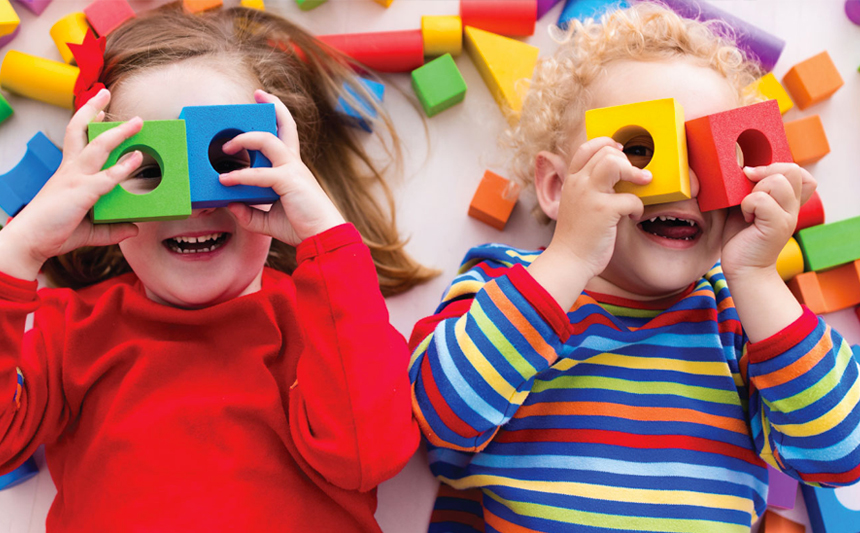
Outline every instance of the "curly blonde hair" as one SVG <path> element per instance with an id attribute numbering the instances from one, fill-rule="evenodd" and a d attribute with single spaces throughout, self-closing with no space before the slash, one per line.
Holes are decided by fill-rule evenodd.
<path id="1" fill-rule="evenodd" d="M 628 8 L 607 13 L 599 20 L 572 20 L 567 31 L 554 37 L 560 46 L 553 55 L 540 60 L 536 67 L 519 123 L 507 133 L 503 142 L 513 149 L 512 174 L 527 188 L 533 185 L 534 160 L 540 151 L 546 150 L 569 158 L 567 151 L 571 134 L 580 127 L 591 99 L 589 88 L 607 64 L 615 60 L 663 61 L 682 56 L 697 58 L 723 76 L 737 90 L 739 104 L 750 104 L 760 99 L 757 93 L 745 89 L 761 75 L 760 67 L 749 59 L 733 42 L 731 29 L 719 21 L 700 22 L 683 18 L 663 6 L 643 1 Z M 550 221 L 537 205 L 534 214 L 545 223 Z"/>

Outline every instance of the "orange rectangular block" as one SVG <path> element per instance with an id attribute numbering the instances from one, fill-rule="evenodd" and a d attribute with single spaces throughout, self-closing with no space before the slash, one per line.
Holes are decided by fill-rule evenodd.
<path id="1" fill-rule="evenodd" d="M 793 521 L 768 509 L 762 517 L 762 524 L 760 529 L 760 533 L 805 533 L 806 529 L 804 525 Z"/>
<path id="2" fill-rule="evenodd" d="M 825 303 L 826 312 L 833 312 L 860 304 L 860 260 L 828 270 L 817 272 L 818 281 Z"/>
<path id="3" fill-rule="evenodd" d="M 830 152 L 829 144 L 819 115 L 814 115 L 789 122 L 784 124 L 790 150 L 795 163 L 799 165 L 805 165 L 813 163 L 819 160 Z"/>
<path id="4" fill-rule="evenodd" d="M 518 184 L 487 170 L 484 175 L 471 201 L 468 212 L 469 216 L 481 221 L 499 230 L 503 230 L 518 198 L 521 188 Z"/>
<path id="5" fill-rule="evenodd" d="M 844 82 L 827 51 L 819 54 L 801 62 L 790 69 L 783 78 L 783 85 L 790 94 L 793 100 L 801 110 L 827 99 L 842 86 Z"/>
<path id="6" fill-rule="evenodd" d="M 183 0 L 183 6 L 185 11 L 191 13 L 196 13 L 217 8 L 223 5 L 223 0 Z"/>
<path id="7" fill-rule="evenodd" d="M 787 285 L 799 303 L 807 306 L 815 314 L 827 313 L 825 300 L 819 282 L 816 272 L 805 272 L 794 277 Z"/>

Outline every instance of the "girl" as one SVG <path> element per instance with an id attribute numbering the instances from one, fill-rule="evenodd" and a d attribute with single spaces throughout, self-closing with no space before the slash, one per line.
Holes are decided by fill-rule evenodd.
<path id="1" fill-rule="evenodd" d="M 553 238 L 542 253 L 489 244 L 471 250 L 435 314 L 416 325 L 410 343 L 415 415 L 430 444 L 431 469 L 451 488 L 470 489 L 468 498 L 449 489 L 440 492 L 432 531 L 572 531 L 748 532 L 765 508 L 768 484 L 767 463 L 806 483 L 833 486 L 855 483 L 860 477 L 859 408 L 860 373 L 855 348 L 795 300 L 775 270 L 776 259 L 794 229 L 800 204 L 816 187 L 813 177 L 791 162 L 745 169 L 755 187 L 739 208 L 701 212 L 697 204 L 698 180 L 690 169 L 692 199 L 645 206 L 638 197 L 613 190 L 620 180 L 646 185 L 653 177 L 643 168 L 655 150 L 651 139 L 641 135 L 621 144 L 608 137 L 586 140 L 585 110 L 674 97 L 689 120 L 739 107 L 756 70 L 737 49 L 702 23 L 683 19 L 660 7 L 643 3 L 607 16 L 602 23 L 575 23 L 554 56 L 541 62 L 514 136 L 519 174 L 534 186 L 541 214 L 556 222 Z"/>
<path id="2" fill-rule="evenodd" d="M 195 16 L 171 5 L 131 21 L 109 36 L 102 91 L 75 113 L 67 129 L 62 166 L 35 198 L 0 234 L 0 473 L 14 469 L 42 443 L 58 493 L 47 518 L 47 531 L 379 531 L 374 518 L 376 485 L 399 471 L 417 447 L 418 434 L 411 416 L 404 340 L 390 325 L 379 285 L 387 295 L 403 291 L 432 274 L 405 255 L 393 224 L 372 198 L 370 185 L 383 185 L 378 172 L 331 107 L 345 80 L 364 96 L 343 59 L 288 22 L 256 10 L 235 9 Z M 110 169 L 101 170 L 109 152 L 141 129 L 142 120 L 175 119 L 186 105 L 274 103 L 279 135 L 255 132 L 238 135 L 210 154 L 224 185 L 249 184 L 274 188 L 281 200 L 267 211 L 242 205 L 196 210 L 187 220 L 92 226 L 86 215 L 96 200 L 119 182 L 137 190 L 137 183 L 158 178 L 158 167 L 135 150 Z M 127 122 L 86 143 L 87 123 L 107 117 Z M 44 264 L 52 278 L 77 289 L 36 289 L 36 275 Z M 273 163 L 270 169 L 247 169 L 247 150 L 259 150 Z M 26 315 L 35 312 L 34 328 L 24 333 Z"/>

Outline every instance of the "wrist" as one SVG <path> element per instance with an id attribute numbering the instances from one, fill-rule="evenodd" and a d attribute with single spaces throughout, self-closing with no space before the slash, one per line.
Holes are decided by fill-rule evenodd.
<path id="1" fill-rule="evenodd" d="M 535 259 L 527 269 L 530 275 L 555 299 L 562 309 L 569 310 L 594 275 L 576 254 L 551 245 Z"/>
<path id="2" fill-rule="evenodd" d="M 17 233 L 12 225 L 8 225 L 0 231 L 0 272 L 19 279 L 30 281 L 35 280 L 47 258 L 40 258 L 27 243 L 27 239 Z"/>

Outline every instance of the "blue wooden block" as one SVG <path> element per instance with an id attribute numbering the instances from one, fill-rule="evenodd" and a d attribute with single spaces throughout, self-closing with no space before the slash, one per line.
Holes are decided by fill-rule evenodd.
<path id="1" fill-rule="evenodd" d="M 27 142 L 27 151 L 19 163 L 8 172 L 0 176 L 0 207 L 10 216 L 16 215 L 26 204 L 30 202 L 59 167 L 62 160 L 62 153 L 43 133 L 39 132 Z"/>
<path id="2" fill-rule="evenodd" d="M 860 510 L 851 509 L 845 506 L 837 496 L 837 491 L 851 492 L 847 497 L 860 498 L 860 487 L 856 486 L 833 489 L 823 489 L 801 484 L 801 488 L 806 504 L 813 533 L 856 533 L 860 528 Z M 860 502 L 857 502 L 856 508 L 860 509 Z"/>
<path id="3" fill-rule="evenodd" d="M 558 20 L 557 25 L 562 28 L 566 28 L 569 21 L 573 19 L 584 20 L 587 18 L 599 19 L 604 13 L 611 10 L 627 8 L 630 5 L 624 0 L 566 0 L 566 1 Z"/>
<path id="4" fill-rule="evenodd" d="M 368 132 L 372 131 L 371 126 L 363 115 L 346 101 L 344 97 L 339 97 L 337 103 L 336 109 L 343 117 L 346 122 L 354 127 L 358 127 Z M 384 95 L 385 86 L 373 80 L 365 78 L 359 78 L 360 83 L 365 87 L 378 102 L 382 102 Z M 358 101 L 364 111 L 365 115 L 369 115 L 373 118 L 378 117 L 377 113 L 370 103 L 366 102 L 349 84 L 344 83 L 343 88 L 347 93 Z"/>
<path id="5" fill-rule="evenodd" d="M 240 105 L 205 106 L 191 106 L 183 108 L 179 118 L 186 121 L 186 128 L 188 159 L 191 182 L 191 200 L 193 208 L 222 207 L 235 202 L 254 204 L 265 204 L 277 202 L 280 198 L 273 189 L 242 185 L 227 187 L 219 183 L 219 174 L 212 166 L 209 156 L 209 146 L 214 139 L 225 137 L 232 138 L 241 133 L 256 131 L 268 132 L 277 135 L 277 127 L 274 104 L 246 104 Z M 259 152 L 250 151 L 251 167 L 271 167 L 270 161 Z"/>
<path id="6" fill-rule="evenodd" d="M 7 474 L 0 476 L 0 490 L 13 487 L 35 476 L 38 472 L 37 465 L 32 457 L 19 466 L 18 468 Z"/>

